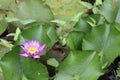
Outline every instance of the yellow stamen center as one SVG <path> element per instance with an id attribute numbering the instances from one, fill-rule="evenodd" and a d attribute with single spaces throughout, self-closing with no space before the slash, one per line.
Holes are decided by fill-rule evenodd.
<path id="1" fill-rule="evenodd" d="M 37 52 L 38 50 L 38 48 L 34 47 L 29 47 L 28 50 L 29 53 L 33 54 Z"/>

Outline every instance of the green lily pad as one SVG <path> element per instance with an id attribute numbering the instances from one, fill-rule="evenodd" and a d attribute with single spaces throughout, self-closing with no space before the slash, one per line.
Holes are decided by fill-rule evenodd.
<path id="1" fill-rule="evenodd" d="M 70 49 L 74 49 L 81 50 L 82 39 L 83 39 L 84 34 L 81 32 L 74 31 L 70 33 L 69 34 L 66 39 L 66 43 L 69 48 L 70 46 Z"/>
<path id="2" fill-rule="evenodd" d="M 57 23 L 61 26 L 65 28 L 61 28 L 64 30 L 62 31 L 72 29 L 73 27 L 82 15 L 84 13 L 87 11 L 87 8 L 80 3 L 82 1 L 78 0 L 66 0 L 68 1 L 62 0 L 45 0 L 45 2 L 50 8 L 55 18 L 55 21 L 58 21 L 55 23 Z M 61 23 L 62 21 L 62 25 Z M 63 23 L 64 21 L 64 25 Z"/>
<path id="3" fill-rule="evenodd" d="M 47 64 L 54 67 L 58 67 L 59 66 L 59 62 L 54 58 L 51 58 L 47 60 Z"/>
<path id="4" fill-rule="evenodd" d="M 23 71 L 24 74 L 28 80 L 30 79 L 31 80 L 41 80 L 39 79 L 44 80 L 48 80 L 49 77 L 48 74 L 47 68 L 42 64 L 37 61 L 30 58 L 21 58 L 21 62 L 20 60 Z"/>
<path id="5" fill-rule="evenodd" d="M 13 48 L 13 50 L 5 54 L 4 57 L 3 56 L 0 62 L 0 65 L 2 69 L 4 77 L 5 80 L 21 80 L 22 72 L 21 67 L 20 69 L 21 65 L 20 67 L 20 60 L 19 62 L 20 58 L 18 55 L 19 49 L 17 46 L 17 48 Z"/>
<path id="6" fill-rule="evenodd" d="M 33 23 L 35 24 L 28 25 L 26 29 L 21 32 L 19 39 L 17 42 L 18 45 L 23 43 L 24 42 L 28 40 L 32 40 L 36 39 L 37 40 L 42 44 L 46 43 L 44 44 L 46 44 L 46 48 L 48 49 L 51 48 L 54 43 L 57 42 L 58 38 L 57 34 L 53 26 L 48 24 L 42 23 Z"/>
<path id="7" fill-rule="evenodd" d="M 22 80 L 23 76 L 23 75 L 29 80 L 41 80 L 39 79 L 44 80 L 48 80 L 48 73 L 46 67 L 42 64 L 40 63 L 36 60 L 29 58 L 20 57 L 18 54 L 21 52 L 20 49 L 20 47 L 14 47 L 13 50 L 4 55 L 5 56 L 1 59 L 0 64 L 0 65 L 2 69 L 4 77 L 5 80 Z"/>
<path id="8" fill-rule="evenodd" d="M 11 13 L 10 11 L 8 15 L 14 17 L 19 18 L 17 19 L 25 20 L 29 19 L 34 20 L 47 22 L 53 19 L 53 16 L 49 8 L 50 7 L 48 7 L 42 3 L 42 0 L 34 0 L 36 1 L 30 0 L 17 0 L 15 5 L 14 3 L 10 5 L 10 7 Z"/>
<path id="9" fill-rule="evenodd" d="M 120 13 L 120 7 L 119 3 L 120 5 L 120 0 L 105 0 L 102 5 L 100 9 L 100 14 L 104 16 L 108 22 L 113 23 L 115 22 L 120 23 L 119 20 L 120 22 L 120 17 L 119 19 Z"/>
<path id="10" fill-rule="evenodd" d="M 0 20 L 0 35 L 6 30 L 8 25 L 6 20 L 5 19 L 1 19 L 3 20 Z"/>
<path id="11" fill-rule="evenodd" d="M 120 45 L 120 32 L 115 28 L 116 26 L 120 27 L 119 25 L 115 25 L 113 24 L 111 25 L 106 24 L 98 26 L 94 28 L 92 28 L 92 29 L 85 37 L 83 41 L 83 45 L 82 46 L 83 50 L 93 50 L 99 52 L 99 56 L 101 56 L 101 60 L 106 62 L 110 64 L 119 54 L 120 56 L 120 47 L 119 49 Z"/>
<path id="12" fill-rule="evenodd" d="M 0 66 L 0 79 L 3 80 L 4 80 L 4 79 L 1 68 Z"/>
<path id="13" fill-rule="evenodd" d="M 0 61 L 1 59 L 4 55 L 6 53 L 11 50 L 9 49 L 11 48 L 9 48 L 5 46 L 0 44 Z"/>
<path id="14" fill-rule="evenodd" d="M 84 32 L 88 32 L 91 28 L 92 27 L 88 24 L 86 19 L 84 18 L 80 18 L 76 25 L 74 26 L 74 30 L 77 31 Z"/>
<path id="15" fill-rule="evenodd" d="M 98 57 L 96 53 L 97 52 L 93 52 L 83 51 L 84 52 L 76 51 L 72 51 L 68 56 L 60 65 L 58 69 L 58 73 L 56 75 L 56 79 L 54 80 L 62 80 L 60 79 L 65 80 L 97 80 L 98 78 L 102 73 L 101 65 Z"/>
<path id="16" fill-rule="evenodd" d="M 102 16 L 98 14 L 92 14 L 94 15 L 90 15 L 85 17 L 81 17 L 77 23 L 74 27 L 74 31 L 78 31 L 86 33 L 87 32 L 91 30 L 91 25 L 88 23 L 92 23 L 96 26 L 99 25 L 104 24 L 104 20 Z"/>
<path id="17" fill-rule="evenodd" d="M 15 0 L 0 0 L 0 9 L 4 10 L 8 10 L 9 6 L 11 3 L 15 3 Z"/>

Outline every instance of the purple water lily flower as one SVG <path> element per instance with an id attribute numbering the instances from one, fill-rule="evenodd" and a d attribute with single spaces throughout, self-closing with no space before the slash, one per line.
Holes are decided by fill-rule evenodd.
<path id="1" fill-rule="evenodd" d="M 27 41 L 23 43 L 24 44 L 20 46 L 24 51 L 25 52 L 18 54 L 21 56 L 33 58 L 37 59 L 35 58 L 40 58 L 40 55 L 39 54 L 43 52 L 46 45 L 44 44 L 42 45 L 38 42 L 40 41 L 34 40 L 30 40 L 32 41 Z"/>

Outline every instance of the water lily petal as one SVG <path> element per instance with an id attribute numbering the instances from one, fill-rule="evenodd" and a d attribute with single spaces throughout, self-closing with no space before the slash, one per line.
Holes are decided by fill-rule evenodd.
<path id="1" fill-rule="evenodd" d="M 20 53 L 19 56 L 29 57 L 29 55 L 28 55 L 24 52 L 22 53 Z"/>
<path id="2" fill-rule="evenodd" d="M 40 46 L 39 51 L 40 53 L 43 52 L 46 45 L 47 44 L 42 44 L 44 45 Z"/>
<path id="3" fill-rule="evenodd" d="M 23 43 L 24 48 L 27 50 L 29 47 L 30 46 L 29 41 L 27 41 Z"/>
<path id="4" fill-rule="evenodd" d="M 19 46 L 26 52 L 27 50 L 23 45 Z"/>
<path id="5" fill-rule="evenodd" d="M 32 45 L 33 46 L 39 48 L 40 46 L 40 45 L 39 41 L 35 40 L 33 40 L 31 41 Z"/>
<path id="6" fill-rule="evenodd" d="M 32 41 L 27 41 L 23 43 L 24 44 L 20 46 L 24 51 L 25 52 L 18 54 L 21 56 L 33 58 L 40 58 L 39 54 L 44 51 L 44 49 L 46 45 L 46 44 L 41 45 L 39 42 L 40 41 L 34 40 L 30 40 Z"/>
<path id="7" fill-rule="evenodd" d="M 35 55 L 35 56 L 32 57 L 36 59 L 40 58 L 40 56 L 39 55 Z"/>

